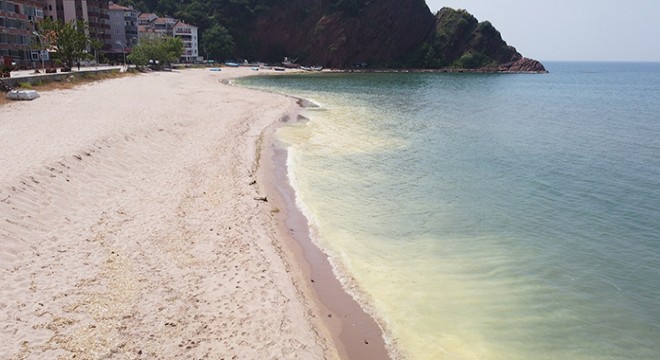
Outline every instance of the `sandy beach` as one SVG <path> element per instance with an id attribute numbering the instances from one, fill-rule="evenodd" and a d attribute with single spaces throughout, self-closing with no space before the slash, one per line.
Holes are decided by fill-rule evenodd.
<path id="1" fill-rule="evenodd" d="M 309 293 L 304 274 L 284 244 L 277 218 L 282 216 L 276 202 L 263 200 L 270 195 L 259 170 L 264 136 L 269 126 L 296 110 L 296 99 L 221 84 L 224 79 L 245 75 L 251 70 L 238 69 L 214 73 L 204 69 L 147 74 L 95 83 L 70 90 L 45 92 L 33 102 L 16 102 L 0 107 L 0 222 L 0 357 L 4 359 L 335 359 L 342 356 Z"/>

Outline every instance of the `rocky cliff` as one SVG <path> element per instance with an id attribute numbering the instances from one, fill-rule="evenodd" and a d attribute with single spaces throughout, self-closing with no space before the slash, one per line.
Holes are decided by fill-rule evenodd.
<path id="1" fill-rule="evenodd" d="M 434 30 L 427 40 L 420 46 L 413 61 L 425 68 L 448 68 L 475 69 L 510 72 L 544 72 L 545 68 L 540 62 L 524 57 L 502 39 L 501 35 L 489 21 L 480 22 L 465 10 L 456 10 L 449 8 L 443 8 L 436 14 Z"/>

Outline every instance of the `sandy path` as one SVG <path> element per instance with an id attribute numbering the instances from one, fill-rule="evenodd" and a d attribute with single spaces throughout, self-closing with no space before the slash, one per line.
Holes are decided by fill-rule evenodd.
<path id="1" fill-rule="evenodd" d="M 293 101 L 281 96 L 254 92 L 220 84 L 219 79 L 236 73 L 189 70 L 178 73 L 155 73 L 97 83 L 72 90 L 43 93 L 39 100 L 0 106 L 0 294 L 0 359 L 108 358 L 113 359 L 320 359 L 337 357 L 324 331 L 316 322 L 309 303 L 294 284 L 297 273 L 280 254 L 271 205 L 254 199 L 262 195 L 254 184 L 258 147 L 263 129 L 292 109 Z"/>

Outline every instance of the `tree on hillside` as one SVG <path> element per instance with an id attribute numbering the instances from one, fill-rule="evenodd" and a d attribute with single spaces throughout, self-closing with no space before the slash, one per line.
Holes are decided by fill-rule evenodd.
<path id="1" fill-rule="evenodd" d="M 183 55 L 184 47 L 182 39 L 165 36 L 153 36 L 142 39 L 139 45 L 132 48 L 132 53 L 126 58 L 135 65 L 142 67 L 151 63 L 155 69 L 160 69 L 167 65 L 177 61 Z"/>
<path id="2" fill-rule="evenodd" d="M 67 23 L 60 21 L 56 21 L 49 19 L 44 19 L 39 25 L 40 32 L 43 34 L 49 34 L 45 37 L 52 37 L 51 43 L 56 47 L 59 58 L 64 63 L 66 67 L 71 68 L 75 62 L 87 56 L 86 51 L 89 38 L 85 33 L 86 23 L 81 20 L 74 21 Z"/>
<path id="3" fill-rule="evenodd" d="M 205 32 L 202 34 L 200 48 L 204 51 L 206 56 L 212 59 L 221 60 L 229 59 L 232 55 L 234 50 L 234 42 L 233 38 L 227 29 L 221 25 L 215 24 Z"/>

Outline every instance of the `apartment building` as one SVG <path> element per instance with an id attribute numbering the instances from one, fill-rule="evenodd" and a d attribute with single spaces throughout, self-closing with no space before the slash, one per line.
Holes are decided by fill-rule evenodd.
<path id="1" fill-rule="evenodd" d="M 180 38 L 182 40 L 184 47 L 184 52 L 181 59 L 183 63 L 189 63 L 196 62 L 199 56 L 198 47 L 198 27 L 180 21 L 175 24 L 173 29 L 174 37 Z"/>
<path id="2" fill-rule="evenodd" d="M 44 15 L 50 19 L 68 22 L 79 20 L 84 20 L 88 25 L 89 36 L 95 38 L 99 39 L 105 44 L 104 49 L 111 49 L 110 19 L 109 21 L 109 0 L 45 0 L 46 6 L 44 9 Z"/>
<path id="3" fill-rule="evenodd" d="M 33 34 L 35 27 L 35 23 L 44 18 L 43 9 L 45 5 L 45 0 L 0 0 L 0 61 L 7 59 L 8 62 L 15 63 L 17 67 L 24 68 L 28 68 L 33 67 L 34 63 L 39 62 L 39 44 L 38 39 Z"/>
<path id="4" fill-rule="evenodd" d="M 110 2 L 109 5 L 110 31 L 110 39 L 111 51 L 117 53 L 127 51 L 138 43 L 138 12 L 131 7 L 124 7 Z"/>

